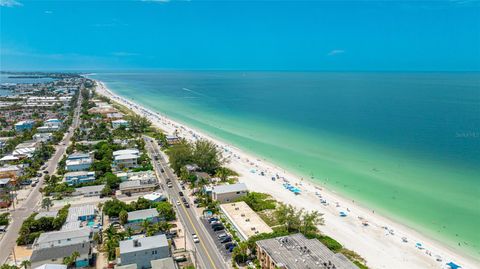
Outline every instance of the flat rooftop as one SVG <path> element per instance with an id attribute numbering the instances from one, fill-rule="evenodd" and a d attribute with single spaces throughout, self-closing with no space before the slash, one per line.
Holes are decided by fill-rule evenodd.
<path id="1" fill-rule="evenodd" d="M 334 253 L 319 241 L 316 239 L 308 239 L 301 234 L 294 234 L 292 235 L 257 241 L 256 244 L 270 256 L 276 264 L 276 266 L 281 268 L 296 269 L 358 269 L 358 267 L 351 262 L 342 253 Z"/>
<path id="2" fill-rule="evenodd" d="M 252 236 L 262 233 L 270 233 L 274 231 L 260 218 L 258 214 L 251 209 L 244 201 L 232 203 L 224 204 L 220 205 L 221 210 L 224 214 L 235 227 L 238 232 L 240 233 L 242 238 L 246 240 Z"/>

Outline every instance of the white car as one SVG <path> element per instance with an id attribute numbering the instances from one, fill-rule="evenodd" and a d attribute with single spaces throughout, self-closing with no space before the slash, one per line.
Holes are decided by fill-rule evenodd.
<path id="1" fill-rule="evenodd" d="M 196 234 L 192 234 L 193 242 L 195 243 L 199 243 L 200 241 L 197 235 Z"/>
<path id="2" fill-rule="evenodd" d="M 180 201 L 177 200 L 176 203 L 177 206 L 180 206 L 181 205 Z"/>

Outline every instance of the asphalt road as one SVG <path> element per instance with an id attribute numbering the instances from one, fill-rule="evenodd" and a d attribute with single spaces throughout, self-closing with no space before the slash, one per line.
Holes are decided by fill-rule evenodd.
<path id="1" fill-rule="evenodd" d="M 0 264 L 4 264 L 7 260 L 15 245 L 20 228 L 24 220 L 29 216 L 37 209 L 39 201 L 41 200 L 42 196 L 39 190 L 43 184 L 43 176 L 39 179 L 39 183 L 31 192 L 26 200 L 16 206 L 14 211 L 12 207 L 9 211 L 11 215 L 11 222 L 5 234 L 0 242 Z M 82 97 L 81 93 L 76 107 L 72 124 L 73 128 L 71 127 L 62 141 L 56 146 L 56 150 L 53 156 L 48 160 L 46 169 L 50 175 L 53 174 L 56 169 L 59 162 L 64 154 L 69 143 L 73 135 L 73 130 L 79 126 L 79 120 L 80 106 Z"/>
<path id="2" fill-rule="evenodd" d="M 179 192 L 182 191 L 176 176 L 168 165 L 156 143 L 151 141 L 151 138 L 146 137 L 146 146 L 153 160 L 154 168 L 159 176 L 161 185 L 167 193 L 169 199 L 177 208 L 177 214 L 187 230 L 186 234 L 187 234 L 190 241 L 193 242 L 192 234 L 195 233 L 201 242 L 194 244 L 195 248 L 196 256 L 200 263 L 200 268 L 211 269 L 218 269 L 231 268 L 228 265 L 229 262 L 225 261 L 222 255 L 219 251 L 212 238 L 201 221 L 196 215 L 193 208 L 186 208 L 182 202 L 180 206 L 176 206 L 176 201 L 182 201 Z M 166 185 L 166 180 L 167 178 L 171 179 L 173 187 L 169 189 Z M 157 162 L 153 158 L 156 154 L 159 158 Z M 165 172 L 161 172 L 162 168 Z"/>

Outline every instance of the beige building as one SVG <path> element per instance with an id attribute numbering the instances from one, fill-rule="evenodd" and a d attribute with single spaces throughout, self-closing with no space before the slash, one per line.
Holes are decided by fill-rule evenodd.
<path id="1" fill-rule="evenodd" d="M 212 199 L 221 203 L 228 203 L 233 202 L 239 198 L 244 196 L 248 193 L 248 189 L 244 183 L 235 183 L 237 184 L 232 184 L 213 186 L 211 191 Z"/>
<path id="2" fill-rule="evenodd" d="M 220 209 L 223 214 L 232 225 L 237 232 L 237 233 L 242 240 L 248 240 L 252 236 L 262 233 L 272 233 L 273 231 L 259 216 L 259 215 L 250 208 L 244 201 L 239 202 L 224 204 L 220 205 Z"/>

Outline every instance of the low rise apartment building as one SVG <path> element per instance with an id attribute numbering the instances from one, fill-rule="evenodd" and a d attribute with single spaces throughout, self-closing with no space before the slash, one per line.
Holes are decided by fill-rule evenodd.
<path id="1" fill-rule="evenodd" d="M 247 186 L 243 183 L 238 183 L 234 184 L 230 184 L 213 186 L 211 190 L 211 193 L 212 199 L 221 203 L 228 203 L 233 202 L 239 198 L 245 196 L 248 192 Z"/>
<path id="2" fill-rule="evenodd" d="M 170 257 L 170 250 L 169 246 L 168 241 L 165 235 L 157 235 L 155 236 L 147 237 L 135 239 L 120 241 L 120 245 L 119 249 L 120 255 L 120 264 L 122 265 L 136 264 L 138 269 L 147 269 L 152 267 L 151 261 Z"/>

